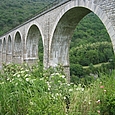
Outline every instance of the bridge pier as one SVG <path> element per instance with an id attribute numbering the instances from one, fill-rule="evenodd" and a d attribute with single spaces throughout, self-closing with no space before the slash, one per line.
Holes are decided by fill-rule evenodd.
<path id="1" fill-rule="evenodd" d="M 68 65 L 64 66 L 63 65 L 65 75 L 68 83 L 70 83 L 70 66 Z"/>
<path id="2" fill-rule="evenodd" d="M 35 57 L 31 58 L 26 58 L 25 57 L 24 62 L 31 66 L 32 65 L 36 64 L 38 62 L 38 58 L 33 58 Z"/>
<path id="3" fill-rule="evenodd" d="M 6 64 L 8 64 L 12 63 L 12 53 L 7 53 L 6 56 Z"/>
<path id="4" fill-rule="evenodd" d="M 2 55 L 2 63 L 6 63 L 6 52 L 3 52 Z"/>

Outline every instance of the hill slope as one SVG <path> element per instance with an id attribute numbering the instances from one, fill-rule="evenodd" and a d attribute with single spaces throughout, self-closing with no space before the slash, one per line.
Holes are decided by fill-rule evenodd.
<path id="1" fill-rule="evenodd" d="M 26 20 L 31 17 L 35 15 L 36 14 L 38 14 L 40 10 L 46 6 L 54 1 L 55 0 L 0 0 L 0 35 L 2 35 L 3 34 L 17 25 L 18 25 Z"/>

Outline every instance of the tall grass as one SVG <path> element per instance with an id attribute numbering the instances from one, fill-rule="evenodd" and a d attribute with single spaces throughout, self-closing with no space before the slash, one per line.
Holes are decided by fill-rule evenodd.
<path id="1" fill-rule="evenodd" d="M 21 66 L 19 65 L 6 65 L 0 75 L 0 115 L 99 115 L 115 115 L 115 72 L 113 72 L 111 76 L 102 74 L 100 78 L 97 78 L 94 82 L 87 86 L 82 84 L 83 85 L 80 84 L 76 85 L 72 83 L 68 84 L 65 77 L 63 73 L 60 69 L 60 67 L 54 69 L 52 68 L 46 71 L 43 71 L 42 66 L 37 65 L 30 68 L 26 65 Z"/>

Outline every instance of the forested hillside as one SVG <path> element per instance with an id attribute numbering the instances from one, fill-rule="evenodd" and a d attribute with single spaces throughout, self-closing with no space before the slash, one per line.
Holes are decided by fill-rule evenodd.
<path id="1" fill-rule="evenodd" d="M 73 37 L 71 41 L 70 50 L 70 59 L 71 75 L 73 75 L 82 76 L 83 72 L 83 66 L 88 66 L 97 64 L 102 63 L 108 63 L 110 59 L 111 60 L 114 60 L 112 45 L 108 34 L 104 26 L 97 16 L 93 13 L 91 13 L 86 16 L 80 22 L 77 26 L 73 35 Z M 56 0 L 0 0 L 0 36 L 14 27 L 18 25 L 33 16 L 39 13 L 42 9 L 43 8 L 55 1 Z M 42 48 L 38 48 L 41 49 L 42 51 Z M 41 56 L 43 55 L 41 54 L 40 54 Z"/>
<path id="2" fill-rule="evenodd" d="M 39 13 L 40 10 L 45 7 L 49 4 L 53 2 L 55 0 L 0 0 L 0 35 L 4 34 L 4 32 L 6 32 L 16 26 L 28 19 L 33 16 Z"/>

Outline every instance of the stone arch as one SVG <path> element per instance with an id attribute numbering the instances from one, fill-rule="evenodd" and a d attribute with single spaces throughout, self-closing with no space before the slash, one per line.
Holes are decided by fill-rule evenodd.
<path id="1" fill-rule="evenodd" d="M 21 35 L 19 31 L 17 31 L 15 35 L 14 40 L 13 53 L 13 62 L 16 63 L 20 63 L 18 64 L 22 63 L 22 53 L 23 49 L 22 44 L 22 40 L 20 39 L 22 39 Z"/>
<path id="2" fill-rule="evenodd" d="M 103 11 L 99 5 L 99 3 L 97 6 L 97 2 L 90 0 L 91 1 L 81 0 L 74 0 L 76 1 L 71 1 L 67 4 L 64 7 L 60 13 L 59 13 L 54 25 L 53 30 L 51 34 L 51 37 L 49 45 L 49 66 L 55 66 L 60 63 L 64 66 L 65 66 L 65 71 L 68 75 L 67 76 L 69 77 L 69 46 L 73 33 L 73 32 L 75 28 L 82 18 L 91 12 L 93 12 L 97 15 L 104 25 L 110 37 L 113 44 L 113 48 L 115 53 L 115 32 L 114 27 L 113 27 L 110 19 L 109 19 L 107 14 Z M 102 0 L 101 2 L 103 2 Z"/>
<path id="3" fill-rule="evenodd" d="M 66 12 L 62 16 L 58 22 L 54 32 L 54 35 L 52 37 L 50 54 L 51 52 L 50 59 L 50 63 L 52 67 L 52 65 L 54 66 L 60 63 L 64 65 L 62 66 L 69 66 L 69 44 L 71 40 L 73 33 L 74 30 L 77 25 L 82 18 L 86 15 L 91 12 L 90 10 L 80 7 L 75 7 L 73 8 L 72 8 Z"/>
<path id="4" fill-rule="evenodd" d="M 7 43 L 8 47 L 7 53 L 11 54 L 12 52 L 12 42 L 10 34 L 8 37 L 8 45 Z"/>
<path id="5" fill-rule="evenodd" d="M 3 42 L 3 50 L 2 48 L 3 53 L 6 53 L 6 39 L 4 37 Z"/>
<path id="6" fill-rule="evenodd" d="M 109 20 L 107 14 L 103 11 L 100 6 L 96 4 L 98 3 L 92 0 L 88 1 L 81 0 L 77 0 L 75 1 L 69 1 L 71 2 L 65 5 L 65 6 L 60 13 L 57 18 L 54 25 L 53 30 L 51 34 L 51 36 L 49 48 L 50 55 L 49 64 L 52 66 L 54 66 L 58 64 L 58 63 L 62 63 L 64 66 L 68 66 L 69 64 L 69 58 L 68 54 L 69 44 L 71 40 L 73 32 L 75 28 L 81 19 L 88 14 L 88 13 L 93 12 L 97 15 L 104 25 L 110 37 L 113 44 L 113 48 L 115 53 L 115 33 L 114 26 L 113 28 L 110 18 Z M 103 1 L 100 2 L 100 3 L 101 4 Z"/>
<path id="7" fill-rule="evenodd" d="M 26 45 L 26 62 L 27 60 L 28 64 L 31 64 L 36 63 L 39 58 L 39 53 L 38 55 L 39 51 L 38 48 L 39 46 L 38 45 L 41 38 L 42 40 L 40 31 L 37 25 L 34 24 L 30 26 L 28 32 L 27 31 Z"/>
<path id="8" fill-rule="evenodd" d="M 4 36 L 3 41 L 2 45 L 3 43 L 2 50 L 2 62 L 5 63 L 6 63 L 6 38 L 5 37 Z"/>
<path id="9" fill-rule="evenodd" d="M 37 27 L 39 32 L 42 39 L 43 45 L 44 47 L 44 37 L 42 29 L 38 23 L 37 22 L 31 23 L 27 28 L 25 36 L 26 40 L 27 43 L 28 33 L 32 26 L 36 26 Z"/>
<path id="10" fill-rule="evenodd" d="M 10 35 L 8 36 L 7 47 L 7 63 L 11 63 L 12 61 L 12 40 Z"/>

